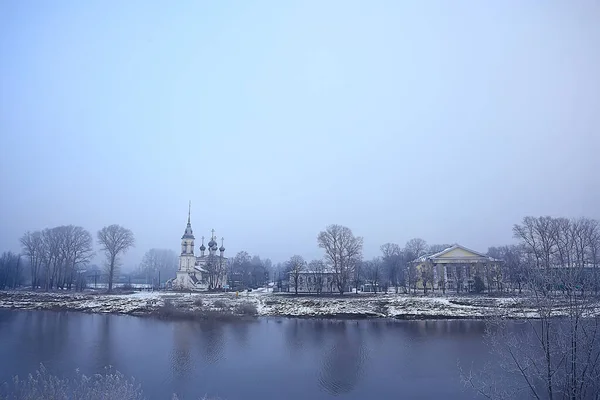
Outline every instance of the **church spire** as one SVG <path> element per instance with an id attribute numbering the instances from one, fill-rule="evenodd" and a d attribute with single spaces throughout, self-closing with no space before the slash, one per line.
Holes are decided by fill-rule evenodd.
<path id="1" fill-rule="evenodd" d="M 189 201 L 188 216 L 188 225 L 191 225 L 191 200 Z"/>
<path id="2" fill-rule="evenodd" d="M 194 239 L 193 232 L 191 225 L 191 201 L 189 202 L 188 215 L 188 219 L 186 228 L 183 236 L 182 239 Z"/>

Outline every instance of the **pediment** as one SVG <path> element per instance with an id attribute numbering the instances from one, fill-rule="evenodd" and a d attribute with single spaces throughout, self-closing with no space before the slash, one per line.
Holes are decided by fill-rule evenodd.
<path id="1" fill-rule="evenodd" d="M 486 255 L 457 244 L 440 252 L 426 257 L 430 259 L 441 260 L 448 260 L 459 259 L 463 260 L 476 259 L 481 259 L 483 258 L 488 259 L 490 258 Z"/>

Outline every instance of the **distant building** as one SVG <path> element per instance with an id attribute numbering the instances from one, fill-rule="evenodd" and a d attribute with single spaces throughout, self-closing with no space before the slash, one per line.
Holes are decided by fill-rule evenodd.
<path id="1" fill-rule="evenodd" d="M 194 241 L 195 239 L 191 225 L 191 205 L 190 203 L 187 225 L 181 240 L 181 253 L 179 257 L 179 264 L 176 278 L 168 284 L 174 289 L 181 290 L 197 290 L 220 289 L 225 288 L 227 283 L 226 272 L 227 258 L 223 256 L 225 250 L 222 237 L 220 248 L 215 240 L 214 229 L 211 232 L 211 237 L 207 248 L 204 244 L 204 235 L 202 238 L 202 243 L 200 247 L 200 256 L 196 256 L 194 252 Z"/>
<path id="2" fill-rule="evenodd" d="M 334 293 L 339 291 L 335 280 L 336 274 L 331 270 L 319 271 L 303 270 L 298 275 L 298 293 Z M 288 281 L 282 285 L 281 291 L 295 292 L 295 282 L 290 272 L 288 277 Z M 351 291 L 350 283 L 349 286 L 345 291 Z"/>
<path id="3" fill-rule="evenodd" d="M 484 284 L 485 288 L 497 288 L 502 284 L 501 267 L 501 261 L 475 251 L 466 248 L 458 244 L 456 244 L 437 253 L 423 256 L 413 261 L 413 265 L 416 265 L 417 279 L 417 287 L 423 290 L 423 274 L 428 272 L 429 278 L 425 280 L 427 289 L 450 290 L 460 292 L 469 292 L 474 290 L 475 276 L 480 277 Z"/>

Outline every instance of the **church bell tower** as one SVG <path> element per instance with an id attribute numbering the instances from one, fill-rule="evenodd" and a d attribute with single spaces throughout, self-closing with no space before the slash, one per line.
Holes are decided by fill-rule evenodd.
<path id="1" fill-rule="evenodd" d="M 194 254 L 194 239 L 195 239 L 191 225 L 191 200 L 189 204 L 188 215 L 188 219 L 186 228 L 184 233 L 182 237 L 181 246 L 181 254 L 179 258 L 179 271 L 192 272 L 194 271 L 194 267 L 196 262 L 196 258 Z"/>

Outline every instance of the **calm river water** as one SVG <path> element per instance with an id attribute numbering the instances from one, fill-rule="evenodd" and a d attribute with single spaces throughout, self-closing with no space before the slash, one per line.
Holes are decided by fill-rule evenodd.
<path id="1" fill-rule="evenodd" d="M 473 393 L 463 390 L 456 362 L 476 369 L 491 357 L 483 339 L 484 323 L 480 321 L 399 321 L 377 320 L 347 321 L 267 318 L 249 322 L 170 322 L 126 316 L 57 312 L 0 310 L 0 383 L 17 374 L 23 376 L 33 371 L 42 363 L 54 374 L 69 375 L 77 368 L 87 374 L 101 371 L 104 366 L 111 365 L 125 374 L 137 378 L 148 398 L 169 400 L 175 391 L 181 399 L 195 399 L 205 394 L 223 399 L 257 399 L 284 398 L 288 400 L 303 399 L 427 399 L 431 398 L 460 399 L 474 398 Z"/>

